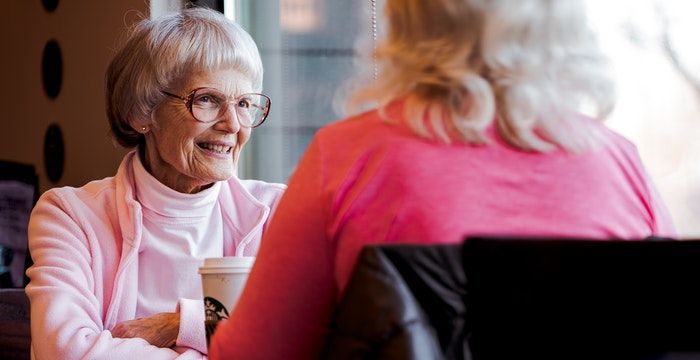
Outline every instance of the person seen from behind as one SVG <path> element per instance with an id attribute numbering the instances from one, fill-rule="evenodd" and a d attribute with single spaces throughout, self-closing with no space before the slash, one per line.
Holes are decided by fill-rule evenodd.
<path id="1" fill-rule="evenodd" d="M 325 126 L 317 132 L 295 171 L 263 241 L 243 295 L 229 321 L 217 329 L 210 348 L 211 359 L 313 359 L 320 355 L 336 305 L 341 298 L 363 245 L 402 243 L 431 244 L 459 243 L 469 235 L 568 237 L 599 239 L 640 239 L 650 236 L 675 236 L 670 215 L 646 172 L 634 144 L 601 123 L 614 106 L 614 91 L 604 59 L 587 24 L 583 0 L 387 0 L 384 11 L 386 30 L 373 55 L 377 65 L 377 79 L 372 79 L 372 62 L 360 68 L 359 87 L 348 102 L 356 109 L 372 109 Z"/>

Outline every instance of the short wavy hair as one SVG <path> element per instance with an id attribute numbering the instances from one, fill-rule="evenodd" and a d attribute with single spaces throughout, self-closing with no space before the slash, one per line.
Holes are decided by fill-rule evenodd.
<path id="1" fill-rule="evenodd" d="M 250 78 L 256 92 L 262 89 L 263 68 L 257 46 L 249 34 L 234 22 L 224 17 L 221 13 L 206 8 L 189 8 L 180 12 L 153 19 L 144 19 L 136 23 L 130 30 L 123 46 L 119 49 L 109 65 L 106 74 L 106 110 L 112 134 L 118 143 L 127 148 L 132 148 L 144 142 L 144 136 L 133 128 L 153 124 L 152 112 L 163 101 L 164 96 L 161 91 L 195 73 L 212 69 L 233 68 Z"/>
<path id="2" fill-rule="evenodd" d="M 405 115 L 413 131 L 420 136 L 446 142 L 459 141 L 475 144 L 486 143 L 485 129 L 495 121 L 500 135 L 508 143 L 523 150 L 544 152 L 559 147 L 575 152 L 587 149 L 601 141 L 599 128 L 579 115 L 583 107 L 589 109 L 595 118 L 604 119 L 614 107 L 614 88 L 607 61 L 598 47 L 597 40 L 588 26 L 584 4 L 578 0 L 387 0 L 384 14 L 387 26 L 385 34 L 372 53 L 367 56 L 351 87 L 353 91 L 347 104 L 351 110 L 362 110 L 369 105 L 383 107 L 396 99 L 405 98 Z M 377 66 L 379 77 L 375 79 L 367 79 L 372 62 Z"/>

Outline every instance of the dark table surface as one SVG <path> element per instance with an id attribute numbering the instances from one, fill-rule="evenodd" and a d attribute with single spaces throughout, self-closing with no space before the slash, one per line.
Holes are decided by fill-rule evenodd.
<path id="1" fill-rule="evenodd" d="M 31 343 L 29 313 L 29 302 L 22 288 L 4 288 L 0 290 L 0 359 L 12 360 L 19 359 L 26 360 L 30 358 L 30 349 Z"/>

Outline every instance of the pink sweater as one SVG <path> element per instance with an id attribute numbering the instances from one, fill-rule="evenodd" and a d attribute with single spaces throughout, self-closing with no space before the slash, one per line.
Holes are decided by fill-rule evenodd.
<path id="1" fill-rule="evenodd" d="M 263 242 L 245 291 L 230 320 L 217 330 L 209 350 L 211 359 L 313 359 L 322 348 L 334 308 L 348 281 L 359 251 L 365 244 L 406 242 L 435 244 L 460 242 L 468 235 L 525 235 L 636 239 L 652 235 L 676 235 L 670 216 L 646 174 L 634 145 L 600 125 L 609 140 L 607 145 L 595 151 L 577 155 L 560 151 L 545 154 L 517 151 L 501 142 L 492 130 L 488 133 L 493 143 L 487 146 L 447 145 L 419 139 L 402 126 L 383 123 L 374 111 L 325 127 L 317 133 L 293 176 Z M 396 109 L 390 109 L 393 118 L 400 117 Z"/>
<path id="2" fill-rule="evenodd" d="M 26 291 L 31 303 L 31 321 L 32 345 L 36 359 L 197 359 L 206 358 L 206 342 L 204 332 L 204 307 L 201 299 L 172 299 L 172 311 L 179 310 L 181 318 L 180 330 L 175 349 L 157 348 L 138 338 L 128 339 L 112 338 L 110 331 L 120 321 L 135 319 L 138 291 L 138 251 L 142 236 L 143 210 L 134 195 L 133 161 L 135 152 L 131 152 L 124 159 L 115 177 L 91 182 L 80 188 L 63 187 L 50 190 L 43 194 L 32 213 L 29 226 L 29 248 L 35 264 L 26 272 L 30 278 Z M 285 189 L 284 185 L 236 179 L 235 177 L 222 184 L 218 200 L 220 204 L 224 227 L 224 255 L 232 257 L 237 246 L 248 241 L 244 255 L 255 255 L 261 236 L 271 214 Z"/>

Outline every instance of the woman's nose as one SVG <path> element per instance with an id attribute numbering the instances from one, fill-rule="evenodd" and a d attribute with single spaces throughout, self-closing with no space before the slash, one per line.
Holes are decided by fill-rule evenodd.
<path id="1" fill-rule="evenodd" d="M 241 126 L 239 116 L 237 112 L 235 111 L 235 107 L 229 107 L 228 109 L 217 123 L 216 125 L 220 127 L 219 129 L 230 133 L 236 133 L 241 130 Z"/>

